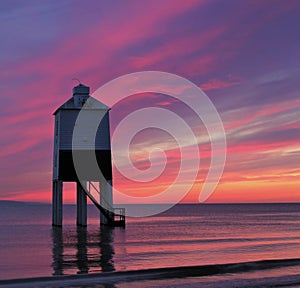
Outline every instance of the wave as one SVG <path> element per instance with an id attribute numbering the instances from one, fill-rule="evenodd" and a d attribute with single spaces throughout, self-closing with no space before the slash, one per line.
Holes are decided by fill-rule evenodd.
<path id="1" fill-rule="evenodd" d="M 291 266 L 300 266 L 300 258 L 294 258 L 292 259 L 281 259 L 263 260 L 257 261 L 236 263 L 193 266 L 187 266 L 164 268 L 145 269 L 139 270 L 123 271 L 107 272 L 91 274 L 57 276 L 48 277 L 28 278 L 19 279 L 0 280 L 0 286 L 5 285 L 5 287 L 21 287 L 20 285 L 26 285 L 26 287 L 53 287 L 57 287 L 63 284 L 64 286 L 75 285 L 89 285 L 93 284 L 126 282 L 142 280 L 147 280 L 177 278 L 195 277 L 219 275 L 231 273 L 235 273 L 251 272 L 259 270 L 263 270 L 279 268 Z"/>
<path id="2" fill-rule="evenodd" d="M 275 242 L 279 244 L 282 243 L 282 244 L 286 244 L 286 242 L 294 240 L 299 242 L 295 242 L 295 243 L 299 243 L 300 238 L 300 234 L 299 236 L 277 237 L 276 236 L 272 237 L 259 237 L 253 238 L 255 237 L 249 238 L 251 237 L 245 238 L 215 238 L 193 239 L 169 239 L 151 240 L 151 245 L 160 245 L 164 244 L 173 245 L 178 245 L 178 243 L 183 244 L 190 244 L 223 243 L 256 243 L 260 244 L 262 242 L 271 242 L 267 244 L 272 244 Z M 126 244 L 134 245 L 138 246 L 139 245 L 144 245 L 144 244 L 149 242 L 149 240 L 147 239 L 140 239 L 138 240 L 129 240 Z"/>

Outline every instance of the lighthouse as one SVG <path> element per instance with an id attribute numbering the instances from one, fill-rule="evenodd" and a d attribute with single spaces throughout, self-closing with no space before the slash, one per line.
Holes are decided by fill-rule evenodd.
<path id="1" fill-rule="evenodd" d="M 91 89 L 81 83 L 73 88 L 73 93 L 72 97 L 59 107 L 54 113 L 55 120 L 54 139 L 53 174 L 52 180 L 53 184 L 52 193 L 52 222 L 53 226 L 62 226 L 63 220 L 63 182 L 76 182 L 77 206 L 77 226 L 87 226 L 87 198 L 89 198 L 99 210 L 100 214 L 100 223 L 104 225 L 117 226 L 125 226 L 125 209 L 121 208 L 114 208 L 113 204 L 112 185 L 112 172 L 109 115 L 110 108 L 89 95 Z M 84 117 L 85 121 L 78 122 L 79 115 Z M 78 125 L 81 125 L 80 130 L 78 130 Z"/>

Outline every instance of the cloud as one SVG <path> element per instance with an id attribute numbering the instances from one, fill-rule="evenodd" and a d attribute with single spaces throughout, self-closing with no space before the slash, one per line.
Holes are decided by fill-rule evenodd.
<path id="1" fill-rule="evenodd" d="M 215 199 L 239 199 L 238 188 L 247 190 L 246 186 L 228 182 L 240 179 L 269 190 L 259 199 L 267 199 L 273 192 L 280 193 L 275 186 L 261 186 L 256 177 L 261 174 L 260 181 L 279 181 L 281 174 L 283 181 L 289 181 L 297 175 L 296 166 L 299 161 L 298 145 L 299 139 L 299 85 L 298 77 L 299 43 L 294 40 L 298 38 L 299 1 L 291 1 L 287 4 L 282 1 L 217 2 L 205 1 L 164 1 L 160 3 L 139 1 L 116 2 L 106 1 L 72 2 L 34 1 L 16 5 L 12 2 L 2 3 L 0 14 L 1 25 L 0 34 L 3 43 L 0 57 L 1 65 L 1 89 L 2 97 L 0 130 L 1 136 L 1 197 L 9 199 L 50 199 L 52 154 L 53 120 L 52 112 L 71 96 L 72 78 L 77 77 L 94 90 L 105 82 L 123 74 L 143 70 L 161 70 L 178 74 L 189 79 L 206 91 L 218 109 L 224 122 L 228 139 L 228 159 L 223 184 L 219 189 L 230 196 L 224 198 L 220 191 Z M 210 156 L 206 132 L 188 108 L 162 95 L 137 95 L 134 99 L 113 108 L 111 112 L 113 129 L 120 119 L 137 108 L 149 105 L 165 107 L 179 114 L 199 135 L 198 139 L 202 150 L 203 164 L 194 187 L 187 199 L 195 199 L 206 174 Z M 173 143 L 167 141 L 170 164 L 167 171 L 159 181 L 158 190 L 166 186 L 176 173 L 179 157 L 173 150 Z M 138 167 L 145 168 L 149 164 L 139 153 L 142 146 L 132 145 Z M 143 186 L 139 192 L 152 193 L 155 183 L 148 186 Z M 140 142 L 148 148 L 155 144 L 145 138 Z M 275 199 L 286 199 L 282 195 Z M 294 193 L 290 199 L 297 199 Z M 126 182 L 120 180 L 124 188 Z"/>
<path id="2" fill-rule="evenodd" d="M 218 79 L 210 79 L 208 82 L 201 85 L 200 84 L 200 88 L 206 91 L 217 89 L 220 89 L 229 87 L 237 85 L 241 84 L 240 83 L 239 81 L 226 81 Z"/>

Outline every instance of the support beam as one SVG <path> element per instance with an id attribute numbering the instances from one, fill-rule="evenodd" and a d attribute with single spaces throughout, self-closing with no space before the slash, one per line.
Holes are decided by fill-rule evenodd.
<path id="1" fill-rule="evenodd" d="M 77 183 L 77 226 L 87 226 L 87 197 L 84 191 L 84 190 L 80 184 L 81 183 Z"/>
<path id="2" fill-rule="evenodd" d="M 63 212 L 62 205 L 63 203 L 62 198 L 63 182 L 59 180 L 54 180 L 53 182 L 53 186 L 52 193 L 53 191 L 52 206 L 52 225 L 55 226 L 62 226 L 62 216 Z"/>
<path id="3" fill-rule="evenodd" d="M 100 182 L 100 205 L 104 208 L 108 210 L 113 207 L 112 190 L 112 180 L 104 180 Z M 104 224 L 104 225 L 108 224 L 107 218 L 100 211 L 100 224 Z"/>

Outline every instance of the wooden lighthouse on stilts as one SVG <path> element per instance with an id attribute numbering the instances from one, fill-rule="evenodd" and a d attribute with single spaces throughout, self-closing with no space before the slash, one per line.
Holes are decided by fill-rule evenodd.
<path id="1" fill-rule="evenodd" d="M 111 151 L 110 140 L 109 112 L 110 108 L 89 95 L 90 88 L 82 84 L 80 84 L 73 88 L 73 97 L 63 104 L 54 112 L 55 120 L 54 151 L 53 172 L 52 225 L 57 226 L 62 226 L 63 214 L 63 182 L 77 182 L 77 225 L 82 226 L 87 226 L 87 196 L 100 211 L 100 223 L 104 225 L 117 226 L 125 226 L 125 208 L 113 208 Z M 85 113 L 85 119 L 89 120 L 84 122 L 82 131 L 78 136 L 80 143 L 74 146 L 73 138 L 74 128 L 78 125 L 76 121 L 80 114 Z M 102 119 L 95 133 L 94 138 L 89 137 L 89 132 L 98 119 Z M 97 168 L 93 169 L 93 160 L 95 159 Z M 82 172 L 78 176 L 78 165 Z M 76 155 L 76 161 L 73 160 Z M 102 172 L 98 173 L 98 169 Z"/>

